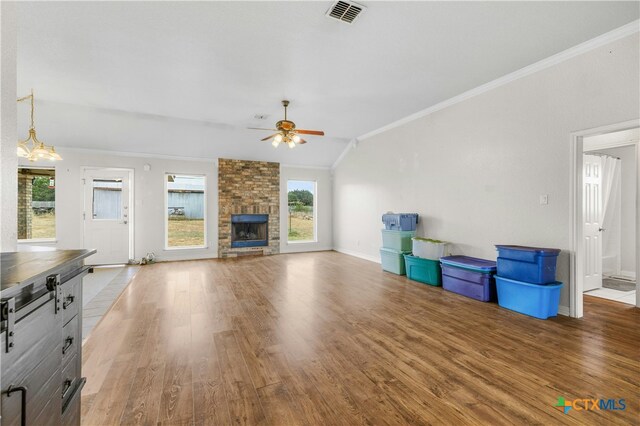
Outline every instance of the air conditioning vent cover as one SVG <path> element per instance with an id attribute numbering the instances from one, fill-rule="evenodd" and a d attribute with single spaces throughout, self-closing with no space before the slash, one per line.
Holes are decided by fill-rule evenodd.
<path id="1" fill-rule="evenodd" d="M 351 2 L 341 0 L 337 0 L 331 7 L 327 12 L 326 16 L 346 23 L 351 24 L 355 21 L 366 8 L 364 6 Z"/>

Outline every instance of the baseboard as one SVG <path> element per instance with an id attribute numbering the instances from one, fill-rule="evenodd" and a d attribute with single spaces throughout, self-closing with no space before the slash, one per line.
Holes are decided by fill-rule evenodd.
<path id="1" fill-rule="evenodd" d="M 558 314 L 565 316 L 570 316 L 570 310 L 568 306 L 564 306 L 560 305 L 558 308 Z"/>
<path id="2" fill-rule="evenodd" d="M 334 248 L 330 246 L 318 246 L 317 243 L 294 243 L 283 246 L 280 247 L 280 254 L 289 254 L 310 252 L 325 251 L 330 251 Z"/>
<path id="3" fill-rule="evenodd" d="M 636 272 L 634 271 L 626 271 L 622 270 L 624 271 L 620 271 L 620 275 L 634 280 L 636 279 Z"/>
<path id="4" fill-rule="evenodd" d="M 345 254 L 356 257 L 376 263 L 380 264 L 381 262 L 380 258 L 376 256 L 372 256 L 358 252 L 342 248 L 335 248 L 332 250 Z"/>

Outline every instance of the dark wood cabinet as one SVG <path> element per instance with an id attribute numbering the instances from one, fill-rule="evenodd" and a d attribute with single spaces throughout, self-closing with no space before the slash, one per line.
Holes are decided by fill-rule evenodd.
<path id="1" fill-rule="evenodd" d="M 20 268 L 21 254 L 2 253 L 2 290 L 0 346 L 1 426 L 26 425 L 80 425 L 80 394 L 85 381 L 81 376 L 82 350 L 81 340 L 82 320 L 82 279 L 88 271 L 81 260 L 91 251 L 77 251 L 77 255 L 70 259 L 63 256 L 59 257 L 59 262 L 47 262 L 41 272 L 26 278 L 16 274 L 15 268 Z M 29 273 L 37 270 L 36 265 L 29 265 Z M 4 279 L 13 273 L 13 281 Z M 34 256 L 32 262 L 38 262 L 38 256 Z"/>

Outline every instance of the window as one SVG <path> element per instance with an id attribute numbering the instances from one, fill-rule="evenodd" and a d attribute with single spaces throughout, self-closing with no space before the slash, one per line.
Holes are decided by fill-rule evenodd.
<path id="1" fill-rule="evenodd" d="M 316 241 L 315 210 L 316 181 L 311 181 L 288 180 L 288 242 L 312 242 Z"/>
<path id="2" fill-rule="evenodd" d="M 55 169 L 33 168 L 18 168 L 18 240 L 50 240 L 56 238 L 55 221 Z"/>
<path id="3" fill-rule="evenodd" d="M 93 200 L 92 211 L 93 219 L 98 220 L 120 220 L 122 213 L 122 179 L 92 179 Z"/>
<path id="4" fill-rule="evenodd" d="M 205 183 L 205 176 L 172 174 L 167 174 L 165 178 L 166 192 L 166 248 L 170 249 L 179 248 L 200 248 L 205 247 L 206 236 L 205 215 L 206 210 Z"/>

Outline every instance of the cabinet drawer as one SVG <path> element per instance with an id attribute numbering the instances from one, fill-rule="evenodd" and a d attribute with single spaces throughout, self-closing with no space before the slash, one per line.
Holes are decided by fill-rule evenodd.
<path id="1" fill-rule="evenodd" d="M 79 382 L 75 389 L 66 406 L 63 407 L 62 422 L 61 424 L 64 426 L 76 426 L 80 425 L 81 413 L 81 392 L 87 379 L 83 378 Z"/>
<path id="2" fill-rule="evenodd" d="M 79 307 L 82 303 L 81 297 L 82 283 L 82 276 L 78 276 L 66 282 L 61 285 L 62 297 L 62 308 L 63 324 L 67 324 L 73 317 L 77 315 L 79 311 Z"/>
<path id="3" fill-rule="evenodd" d="M 77 315 L 64 326 L 62 336 L 62 365 L 65 366 L 73 357 L 78 351 L 78 347 L 81 343 L 79 332 L 79 322 L 80 316 Z"/>
<path id="4" fill-rule="evenodd" d="M 80 381 L 80 376 L 79 365 L 77 354 L 75 354 L 64 368 L 62 372 L 62 391 L 61 389 L 62 404 L 63 408 L 68 403 Z"/>

